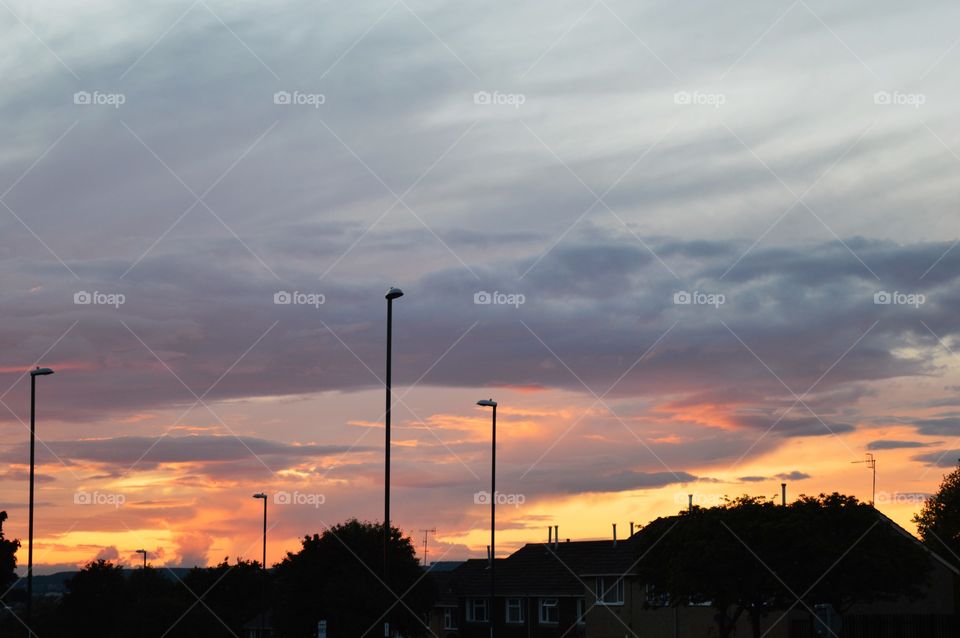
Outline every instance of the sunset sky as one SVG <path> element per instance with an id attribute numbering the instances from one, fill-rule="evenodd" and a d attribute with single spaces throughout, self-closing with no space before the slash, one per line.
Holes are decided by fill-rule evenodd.
<path id="1" fill-rule="evenodd" d="M 960 7 L 957 3 L 783 1 L 738 3 L 605 0 L 577 2 L 262 2 L 189 0 L 159 3 L 0 0 L 0 473 L 0 507 L 11 516 L 3 531 L 26 541 L 30 367 L 44 364 L 57 374 L 38 379 L 37 573 L 70 569 L 98 557 L 135 565 L 142 546 L 156 565 L 203 565 L 232 557 L 259 558 L 261 505 L 251 493 L 269 493 L 269 562 L 299 547 L 298 538 L 349 518 L 382 519 L 385 293 L 394 284 L 407 293 L 394 304 L 393 522 L 420 543 L 430 527 L 430 560 L 484 556 L 490 513 L 474 497 L 490 485 L 490 413 L 474 403 L 489 396 L 499 401 L 498 489 L 516 503 L 498 508 L 498 554 L 546 537 L 546 526 L 558 524 L 561 538 L 600 538 L 681 509 L 691 493 L 705 506 L 742 493 L 769 497 L 839 491 L 871 499 L 865 452 L 877 454 L 877 507 L 905 526 L 960 455 L 960 232 L 958 228 Z"/>

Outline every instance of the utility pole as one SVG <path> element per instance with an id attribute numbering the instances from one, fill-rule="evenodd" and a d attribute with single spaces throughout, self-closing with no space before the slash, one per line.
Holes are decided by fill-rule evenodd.
<path id="1" fill-rule="evenodd" d="M 424 552 L 423 565 L 426 569 L 429 564 L 427 559 L 428 553 L 428 534 L 436 534 L 437 531 L 436 528 L 432 528 L 428 529 L 424 529 L 418 530 L 424 534 L 423 540 L 424 548 Z"/>
<path id="2" fill-rule="evenodd" d="M 876 459 L 873 453 L 867 452 L 865 460 L 851 462 L 857 464 L 865 464 L 867 468 L 872 470 L 873 477 L 872 480 L 872 495 L 870 503 L 871 507 L 875 507 L 876 481 Z"/>

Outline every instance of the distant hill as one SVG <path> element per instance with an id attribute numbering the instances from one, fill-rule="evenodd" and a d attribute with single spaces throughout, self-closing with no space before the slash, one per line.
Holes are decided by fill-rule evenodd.
<path id="1" fill-rule="evenodd" d="M 78 570 L 66 571 L 45 575 L 33 575 L 33 589 L 36 594 L 62 594 L 66 592 L 66 581 L 78 574 Z M 170 568 L 162 567 L 157 571 L 172 580 L 184 578 L 191 568 L 177 567 Z M 14 584 L 13 589 L 25 589 L 27 584 L 24 576 Z M 124 574 L 129 573 L 134 570 L 124 568 Z"/>

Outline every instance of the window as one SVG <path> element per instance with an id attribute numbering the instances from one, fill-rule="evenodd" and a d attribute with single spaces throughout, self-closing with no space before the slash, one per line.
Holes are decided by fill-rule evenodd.
<path id="1" fill-rule="evenodd" d="M 488 622 L 487 600 L 484 598 L 475 598 L 469 600 L 467 606 L 467 622 Z"/>
<path id="2" fill-rule="evenodd" d="M 455 612 L 456 610 L 452 608 L 444 608 L 444 618 L 443 625 L 444 629 L 448 630 L 452 630 L 457 629 Z"/>
<path id="3" fill-rule="evenodd" d="M 622 605 L 624 602 L 624 586 L 622 578 L 598 576 L 596 579 L 596 586 L 597 604 L 610 605 Z"/>
<path id="4" fill-rule="evenodd" d="M 646 586 L 646 595 L 647 603 L 652 606 L 670 606 L 670 598 L 669 594 L 659 592 L 654 585 L 648 583 Z"/>
<path id="5" fill-rule="evenodd" d="M 557 624 L 559 621 L 559 613 L 558 600 L 555 598 L 545 598 L 539 600 L 539 620 L 541 624 Z"/>
<path id="6" fill-rule="evenodd" d="M 524 609 L 523 600 L 519 598 L 508 598 L 506 601 L 506 622 L 513 624 L 520 624 L 524 623 Z"/>
<path id="7" fill-rule="evenodd" d="M 585 625 L 585 615 L 586 611 L 585 604 L 585 599 L 581 597 L 576 599 L 576 616 L 578 625 Z"/>

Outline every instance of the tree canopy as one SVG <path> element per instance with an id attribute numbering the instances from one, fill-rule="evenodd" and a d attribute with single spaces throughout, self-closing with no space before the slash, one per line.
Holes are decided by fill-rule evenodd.
<path id="1" fill-rule="evenodd" d="M 872 508 L 850 496 L 835 493 L 813 497 L 803 496 L 785 508 L 762 498 L 742 497 L 713 508 L 695 507 L 676 516 L 657 519 L 640 531 L 638 575 L 672 605 L 707 604 L 713 607 L 720 637 L 730 636 L 741 616 L 746 615 L 755 637 L 760 635 L 761 620 L 775 611 L 783 612 L 799 604 L 813 610 L 815 604 L 830 604 L 841 613 L 854 604 L 916 594 L 929 568 L 929 557 L 920 545 Z"/>
<path id="2" fill-rule="evenodd" d="M 944 476 L 937 492 L 924 503 L 919 513 L 914 517 L 913 522 L 917 525 L 918 533 L 925 544 L 942 556 L 960 566 L 960 464 L 957 469 Z"/>
<path id="3" fill-rule="evenodd" d="M 383 621 L 388 617 L 392 627 L 406 636 L 421 636 L 428 632 L 423 620 L 432 605 L 434 594 L 432 582 L 424 573 L 416 557 L 413 543 L 396 528 L 391 529 L 389 560 L 389 592 L 383 581 L 383 525 L 353 519 L 317 534 L 303 538 L 301 551 L 289 554 L 276 568 L 277 591 L 274 623 L 285 636 L 312 636 L 319 620 L 327 620 L 331 636 L 383 636 Z"/>

